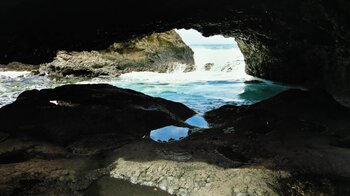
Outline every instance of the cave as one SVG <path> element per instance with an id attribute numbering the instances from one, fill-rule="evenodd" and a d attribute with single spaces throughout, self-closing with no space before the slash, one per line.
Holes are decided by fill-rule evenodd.
<path id="1" fill-rule="evenodd" d="M 8 72 L 11 84 L 3 82 L 9 78 L 2 78 L 1 96 L 12 101 L 0 102 L 0 195 L 74 195 L 89 194 L 99 195 L 118 194 L 116 187 L 127 188 L 119 193 L 128 194 L 173 195 L 350 195 L 350 26 L 347 21 L 350 17 L 350 3 L 344 0 L 327 1 L 323 0 L 266 0 L 208 1 L 152 0 L 148 1 L 74 0 L 48 1 L 2 0 L 0 4 L 0 69 Z M 250 96 L 260 96 L 258 102 L 231 104 L 225 102 L 217 108 L 212 100 L 203 111 L 161 96 L 139 92 L 126 86 L 110 85 L 104 78 L 112 77 L 122 81 L 125 75 L 134 72 L 151 72 L 164 73 L 175 71 L 179 64 L 186 65 L 180 69 L 185 73 L 195 71 L 194 51 L 178 36 L 178 30 L 196 30 L 206 37 L 217 35 L 234 39 L 244 59 L 245 72 L 255 79 L 241 82 L 247 92 L 239 98 L 246 99 Z M 153 141 L 149 131 L 169 126 L 185 128 L 188 136 L 177 141 Z M 202 127 L 191 125 L 188 120 L 199 114 L 208 123 Z M 5 86 L 15 89 L 24 86 L 30 88 L 13 96 L 2 92 Z M 29 77 L 18 77 L 19 72 L 29 72 L 40 79 Z M 228 92 L 223 87 L 211 85 L 207 89 Z M 102 78 L 87 84 L 78 78 Z M 188 91 L 196 94 L 196 83 Z M 220 75 L 213 82 L 227 80 Z M 265 92 L 273 92 L 265 97 Z"/>

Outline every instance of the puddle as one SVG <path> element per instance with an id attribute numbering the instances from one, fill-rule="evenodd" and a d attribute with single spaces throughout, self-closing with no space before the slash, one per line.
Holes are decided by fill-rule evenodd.
<path id="1" fill-rule="evenodd" d="M 154 130 L 151 131 L 150 136 L 151 139 L 157 142 L 168 142 L 172 140 L 178 141 L 188 136 L 189 134 L 189 128 L 183 127 L 171 126 L 168 126 Z M 203 116 L 199 115 L 195 115 L 185 121 L 186 123 L 195 127 L 202 128 L 209 128 L 208 122 L 205 120 Z"/>
<path id="2" fill-rule="evenodd" d="M 201 128 L 209 128 L 208 122 L 207 122 L 203 116 L 199 115 L 196 115 L 186 120 L 185 122 L 190 125 Z"/>
<path id="3" fill-rule="evenodd" d="M 160 142 L 167 142 L 171 140 L 179 140 L 188 136 L 189 130 L 189 128 L 172 126 L 168 126 L 166 127 L 165 127 L 151 131 L 150 136 L 152 140 Z"/>
<path id="4" fill-rule="evenodd" d="M 90 185 L 90 187 L 86 190 L 84 195 L 87 196 L 169 196 L 170 194 L 157 188 L 150 187 L 133 184 L 128 181 L 124 180 L 120 180 L 112 177 L 104 176 Z"/>

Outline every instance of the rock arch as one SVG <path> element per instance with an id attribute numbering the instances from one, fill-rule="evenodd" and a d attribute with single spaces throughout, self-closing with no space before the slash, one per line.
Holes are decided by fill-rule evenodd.
<path id="1" fill-rule="evenodd" d="M 176 28 L 195 28 L 206 36 L 217 34 L 236 37 L 247 63 L 247 72 L 253 75 L 273 80 L 316 87 L 324 88 L 336 95 L 349 97 L 350 75 L 350 26 L 346 23 L 349 16 L 350 4 L 344 0 L 329 1 L 323 0 L 298 0 L 294 1 L 282 0 L 243 0 L 233 1 L 229 0 L 205 1 L 190 0 L 185 2 L 178 0 L 169 0 L 165 2 L 160 0 L 141 1 L 77 0 L 73 1 L 67 0 L 54 1 L 38 0 L 33 1 L 11 0 L 5 0 L 0 3 L 0 22 L 2 27 L 0 33 L 0 63 L 4 64 L 14 61 L 20 61 L 26 63 L 40 63 L 52 60 L 58 50 L 80 50 L 103 49 L 115 41 L 127 40 L 135 37 L 147 35 L 153 32 L 161 32 Z"/>

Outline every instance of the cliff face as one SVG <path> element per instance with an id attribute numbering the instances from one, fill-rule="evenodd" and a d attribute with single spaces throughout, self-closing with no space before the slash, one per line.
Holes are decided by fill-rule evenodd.
<path id="1" fill-rule="evenodd" d="M 247 64 L 247 73 L 256 76 L 272 80 L 304 85 L 316 88 L 322 88 L 335 95 L 345 96 L 350 97 L 350 77 L 348 77 L 350 68 L 350 37 L 349 30 L 350 26 L 345 22 L 345 18 L 349 16 L 350 4 L 344 1 L 340 0 L 331 3 L 326 1 L 311 1 L 295 2 L 288 4 L 282 1 L 275 4 L 275 8 L 271 13 L 268 9 L 264 15 L 267 17 L 250 17 L 249 23 L 260 24 L 255 27 L 247 29 L 248 35 L 243 32 L 237 34 L 236 39 L 245 57 Z M 287 4 L 290 7 L 283 7 Z"/>
<path id="2" fill-rule="evenodd" d="M 125 73 L 136 71 L 169 72 L 173 70 L 181 64 L 185 65 L 185 71 L 191 71 L 194 64 L 193 51 L 184 43 L 179 35 L 174 30 L 162 33 L 155 33 L 149 36 L 125 42 L 115 43 L 105 50 L 86 52 L 73 52 L 59 51 L 53 62 L 41 66 L 39 71 L 43 74 L 47 74 L 53 76 L 90 76 L 109 75 L 116 76 Z"/>

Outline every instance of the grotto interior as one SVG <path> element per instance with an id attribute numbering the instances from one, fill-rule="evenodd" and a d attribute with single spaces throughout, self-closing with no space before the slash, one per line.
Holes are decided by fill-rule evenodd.
<path id="1" fill-rule="evenodd" d="M 160 63 L 176 58 L 180 63 L 194 64 L 192 51 L 181 40 L 172 29 L 195 29 L 205 36 L 220 35 L 234 37 L 244 57 L 246 73 L 257 78 L 304 87 L 285 91 L 273 97 L 251 105 L 226 105 L 204 113 L 204 117 L 210 126 L 206 128 L 199 128 L 185 122 L 197 112 L 183 104 L 104 84 L 90 84 L 66 85 L 55 88 L 39 90 L 32 89 L 20 94 L 15 102 L 0 108 L 0 195 L 52 194 L 57 195 L 99 195 L 114 194 L 187 195 L 348 195 L 350 191 L 350 42 L 350 2 L 343 0 L 215 0 L 186 0 L 113 1 L 109 0 L 2 0 L 0 4 L 0 62 L 2 69 L 14 64 L 41 65 L 39 74 L 50 72 L 65 75 L 108 75 L 110 71 L 102 72 L 69 70 L 64 67 L 78 51 L 110 51 L 123 53 L 123 68 L 118 68 L 118 75 L 129 71 L 163 71 Z M 189 136 L 179 141 L 155 142 L 148 137 L 150 130 L 171 125 L 189 128 Z M 157 68 L 148 69 L 145 62 L 138 59 L 142 55 L 154 55 L 155 49 L 160 59 L 153 62 Z M 169 39 L 177 43 L 171 46 L 165 41 Z M 158 40 L 155 45 L 146 45 L 154 40 Z M 130 187 L 127 191 L 114 187 Z M 129 69 L 129 63 L 136 66 Z"/>

